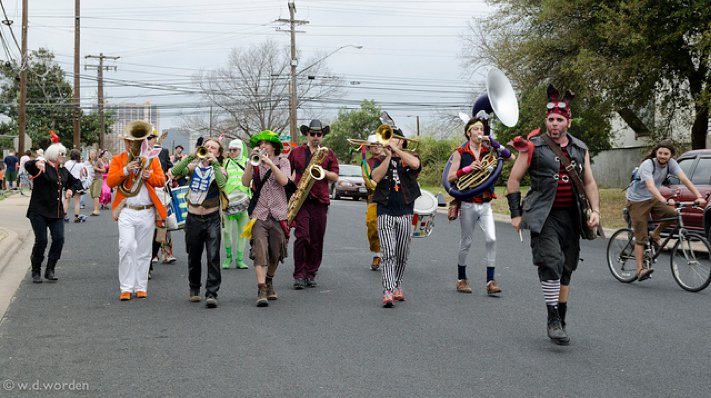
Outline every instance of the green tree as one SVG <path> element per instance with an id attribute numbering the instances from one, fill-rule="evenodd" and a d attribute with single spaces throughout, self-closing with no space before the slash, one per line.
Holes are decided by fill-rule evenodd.
<path id="1" fill-rule="evenodd" d="M 535 92 L 539 99 L 549 81 L 561 88 L 571 88 L 578 96 L 573 109 L 580 117 L 578 128 L 591 134 L 580 136 L 589 140 L 609 137 L 609 119 L 615 112 L 639 135 L 668 136 L 673 116 L 685 118 L 690 121 L 692 148 L 704 148 L 709 118 L 711 47 L 711 9 L 706 2 L 671 0 L 661 2 L 650 0 L 605 1 L 573 0 L 562 3 L 530 0 L 491 0 L 498 8 L 497 14 L 472 26 L 469 46 L 471 65 L 476 67 L 495 63 L 521 87 L 524 122 L 527 108 L 534 109 L 526 102 Z M 589 142 L 594 152 L 596 142 Z"/>
<path id="2" fill-rule="evenodd" d="M 49 130 L 53 129 L 60 135 L 60 141 L 69 148 L 73 147 L 73 119 L 72 88 L 66 77 L 65 73 L 59 65 L 54 62 L 54 54 L 47 49 L 41 48 L 32 52 L 28 58 L 27 73 L 28 79 L 26 109 L 26 130 L 34 145 L 46 147 L 49 143 Z M 15 61 L 0 64 L 0 114 L 7 116 L 10 120 L 2 123 L 0 130 L 9 132 L 14 135 L 18 134 L 17 122 L 19 111 L 19 64 Z M 88 145 L 98 141 L 98 116 L 86 115 L 81 113 L 81 145 Z"/>
<path id="3" fill-rule="evenodd" d="M 382 111 L 380 107 L 372 100 L 363 100 L 360 105 L 360 108 L 352 110 L 340 109 L 336 120 L 330 125 L 331 131 L 324 140 L 324 145 L 332 149 L 335 153 L 338 159 L 343 163 L 351 163 L 360 155 L 352 152 L 352 147 L 347 140 L 349 138 L 354 139 L 367 140 L 368 136 L 374 133 L 376 129 L 381 123 L 379 118 Z"/>

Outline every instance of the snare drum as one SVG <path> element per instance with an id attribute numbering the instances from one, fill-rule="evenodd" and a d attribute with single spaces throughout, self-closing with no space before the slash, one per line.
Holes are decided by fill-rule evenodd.
<path id="1" fill-rule="evenodd" d="M 421 196 L 416 199 L 414 204 L 413 227 L 412 237 L 418 238 L 427 237 L 430 235 L 434 227 L 434 221 L 438 204 L 437 198 L 431 193 L 421 189 Z"/>
<path id="2" fill-rule="evenodd" d="M 171 208 L 176 217 L 177 225 L 178 229 L 183 229 L 184 227 L 188 211 L 187 200 L 187 195 L 189 187 L 185 186 L 183 186 L 176 188 L 172 189 L 172 201 Z"/>
<path id="3" fill-rule="evenodd" d="M 250 199 L 248 195 L 238 189 L 234 189 L 231 193 L 227 194 L 228 202 L 228 207 L 224 210 L 224 214 L 229 215 L 236 215 L 241 213 L 247 210 L 249 205 Z"/>

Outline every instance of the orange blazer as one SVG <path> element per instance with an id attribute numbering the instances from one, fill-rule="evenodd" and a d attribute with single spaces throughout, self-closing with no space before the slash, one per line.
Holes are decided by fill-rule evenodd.
<path id="1" fill-rule="evenodd" d="M 151 176 L 147 179 L 144 182 L 152 202 L 156 208 L 158 216 L 162 220 L 167 217 L 167 211 L 156 194 L 155 187 L 164 187 L 166 180 L 158 158 L 152 158 L 150 164 Z M 128 162 L 128 153 L 124 152 L 119 155 L 115 156 L 111 159 L 109 170 L 107 176 L 107 185 L 112 188 L 116 187 L 128 179 L 128 185 L 132 186 L 134 175 L 124 176 L 124 168 Z M 126 197 L 117 189 L 112 206 L 112 212 L 116 215 L 113 217 L 117 218 L 116 210 Z"/>

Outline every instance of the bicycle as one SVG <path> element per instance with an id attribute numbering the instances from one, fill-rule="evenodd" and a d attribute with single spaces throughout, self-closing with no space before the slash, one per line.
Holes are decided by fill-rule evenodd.
<path id="1" fill-rule="evenodd" d="M 663 233 L 662 237 L 666 236 L 660 245 L 652 244 L 651 237 L 645 242 L 644 251 L 643 268 L 651 268 L 663 250 L 671 240 L 676 240 L 671 249 L 670 266 L 675 281 L 682 289 L 692 292 L 698 292 L 706 288 L 711 282 L 711 246 L 706 238 L 702 234 L 685 229 L 680 211 L 686 207 L 697 207 L 695 202 L 679 202 L 676 206 L 676 217 L 651 220 L 654 224 L 665 221 L 677 221 L 670 233 Z M 631 226 L 631 220 L 625 207 L 623 214 L 627 223 L 627 228 L 621 228 L 613 233 L 608 243 L 607 252 L 607 258 L 608 266 L 613 276 L 622 283 L 630 283 L 637 280 L 637 276 L 634 249 L 636 241 Z M 649 231 L 653 230 L 651 225 Z"/>

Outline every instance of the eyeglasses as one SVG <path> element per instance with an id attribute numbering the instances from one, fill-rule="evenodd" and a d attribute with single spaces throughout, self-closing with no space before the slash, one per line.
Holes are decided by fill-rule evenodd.
<path id="1" fill-rule="evenodd" d="M 311 131 L 310 133 L 309 131 L 309 135 L 315 137 L 319 137 L 323 136 L 323 133 L 321 132 L 315 132 Z"/>
<path id="2" fill-rule="evenodd" d="M 548 102 L 546 106 L 548 110 L 552 110 L 557 107 L 564 110 L 567 109 L 567 104 L 564 102 Z"/>
<path id="3" fill-rule="evenodd" d="M 240 148 L 229 148 L 230 153 L 231 152 L 235 152 L 241 150 Z"/>
<path id="4" fill-rule="evenodd" d="M 59 153 L 58 156 L 66 156 L 65 153 Z"/>

